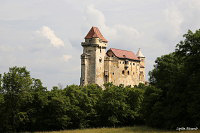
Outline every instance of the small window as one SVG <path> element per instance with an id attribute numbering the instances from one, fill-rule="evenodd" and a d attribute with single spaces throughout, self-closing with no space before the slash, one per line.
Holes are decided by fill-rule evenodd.
<path id="1" fill-rule="evenodd" d="M 128 70 L 128 74 L 129 76 L 129 72 Z"/>
<path id="2" fill-rule="evenodd" d="M 102 59 L 100 57 L 99 62 L 102 62 Z"/>
<path id="3" fill-rule="evenodd" d="M 123 69 L 122 74 L 124 74 L 124 70 Z"/>
<path id="4" fill-rule="evenodd" d="M 134 76 L 134 71 L 133 74 Z"/>
<path id="5" fill-rule="evenodd" d="M 124 65 L 124 62 L 123 63 Z"/>
<path id="6" fill-rule="evenodd" d="M 114 75 L 114 71 L 112 74 Z"/>
<path id="7" fill-rule="evenodd" d="M 132 64 L 135 65 L 135 63 Z"/>
<path id="8" fill-rule="evenodd" d="M 112 57 L 114 57 L 113 54 Z"/>
<path id="9" fill-rule="evenodd" d="M 100 49 L 100 54 L 101 52 L 101 47 Z"/>

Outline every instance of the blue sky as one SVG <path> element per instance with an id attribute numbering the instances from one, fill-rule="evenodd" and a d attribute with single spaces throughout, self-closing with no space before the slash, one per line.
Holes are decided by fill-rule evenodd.
<path id="1" fill-rule="evenodd" d="M 182 35 L 186 33 L 189 28 L 194 31 L 200 28 L 200 0 L 113 0 L 30 0 L 0 0 L 0 74 L 8 71 L 9 67 L 16 66 L 26 66 L 31 73 L 32 77 L 41 79 L 45 87 L 46 85 L 49 89 L 53 86 L 60 85 L 64 86 L 71 84 L 79 84 L 80 76 L 80 55 L 82 52 L 82 48 L 80 44 L 89 30 L 93 26 L 97 26 L 108 41 L 109 48 L 116 48 L 130 50 L 136 53 L 140 47 L 146 58 L 146 72 L 152 70 L 154 62 L 157 57 L 174 51 L 176 44 L 183 39 Z"/>

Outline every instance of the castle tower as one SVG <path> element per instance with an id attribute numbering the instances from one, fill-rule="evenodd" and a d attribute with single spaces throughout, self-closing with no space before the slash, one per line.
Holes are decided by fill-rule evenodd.
<path id="1" fill-rule="evenodd" d="M 85 41 L 81 43 L 81 44 L 83 48 L 83 53 L 81 56 L 81 74 L 80 83 L 81 85 L 85 85 L 93 83 L 103 86 L 104 82 L 104 58 L 106 54 L 107 41 L 103 36 L 97 27 L 92 27 L 88 33 L 85 38 Z"/>
<path id="2" fill-rule="evenodd" d="M 140 47 L 136 55 L 140 61 L 140 66 L 139 75 L 139 79 L 140 83 L 145 83 L 145 57 L 142 53 Z"/>

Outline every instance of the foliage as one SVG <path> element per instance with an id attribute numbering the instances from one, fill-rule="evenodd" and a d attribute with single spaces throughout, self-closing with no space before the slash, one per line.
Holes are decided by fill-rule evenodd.
<path id="1" fill-rule="evenodd" d="M 156 91 L 154 91 L 149 94 L 145 94 L 144 102 L 144 106 L 145 113 L 144 111 L 145 120 L 147 124 L 155 127 L 165 128 L 169 128 L 173 129 L 177 127 L 200 127 L 200 112 L 199 114 L 200 106 L 200 99 L 199 101 L 200 93 L 200 59 L 200 30 L 198 30 L 194 33 L 191 31 L 184 35 L 185 40 L 177 44 L 175 52 L 167 55 L 162 56 L 157 58 L 155 67 L 150 73 L 150 83 L 158 88 L 160 88 L 160 92 L 155 95 Z M 150 98 L 152 94 L 155 98 Z M 157 101 L 152 99 L 157 98 Z M 147 110 L 148 106 L 151 109 Z M 148 112 L 151 115 L 147 116 Z"/>
<path id="2" fill-rule="evenodd" d="M 55 86 L 50 90 L 43 86 L 41 81 L 30 77 L 30 72 L 27 71 L 25 67 L 11 67 L 8 73 L 4 73 L 0 79 L 0 123 L 1 125 L 0 130 L 1 132 L 10 131 L 14 132 L 17 131 L 34 131 L 38 130 L 43 131 L 70 129 L 94 127 L 117 126 L 131 125 L 141 122 L 140 114 L 142 99 L 143 101 L 144 86 L 142 86 L 143 89 L 139 88 L 135 88 L 119 86 L 115 86 L 111 83 L 105 84 L 106 91 L 97 85 L 93 84 L 86 86 L 81 86 L 73 85 L 67 86 L 63 89 Z"/>

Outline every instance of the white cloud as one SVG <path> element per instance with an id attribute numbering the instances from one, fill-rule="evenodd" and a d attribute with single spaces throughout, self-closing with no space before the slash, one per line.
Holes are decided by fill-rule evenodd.
<path id="1" fill-rule="evenodd" d="M 0 45 L 0 52 L 12 52 L 13 50 L 13 48 L 12 47 L 1 44 Z"/>
<path id="2" fill-rule="evenodd" d="M 43 26 L 38 32 L 49 40 L 51 44 L 55 47 L 60 48 L 58 47 L 63 47 L 64 45 L 64 44 L 63 40 L 62 40 L 56 36 L 53 30 L 46 26 Z"/>
<path id="3" fill-rule="evenodd" d="M 72 58 L 72 56 L 70 55 L 64 54 L 66 55 L 62 55 L 64 56 L 62 57 L 65 62 L 66 62 Z"/>
<path id="4" fill-rule="evenodd" d="M 199 9 L 200 5 L 200 1 L 198 0 L 191 0 L 187 1 L 189 0 L 184 0 L 186 3 L 187 4 L 190 6 L 188 7 L 195 8 Z"/>
<path id="5" fill-rule="evenodd" d="M 183 22 L 183 18 L 181 13 L 178 8 L 179 7 L 176 7 L 173 3 L 172 6 L 169 6 L 171 7 L 164 10 L 166 18 L 167 21 L 170 26 L 172 26 L 173 30 L 174 30 L 176 35 L 179 35 L 181 31 L 181 25 Z"/>
<path id="6" fill-rule="evenodd" d="M 106 37 L 112 40 L 117 40 L 122 39 L 121 41 L 127 40 L 138 39 L 140 36 L 140 32 L 136 29 L 130 26 L 128 26 L 120 24 L 116 24 L 112 26 L 110 26 L 106 25 L 106 20 L 104 15 L 100 10 L 96 9 L 94 5 L 90 5 L 86 7 L 86 25 L 88 29 L 92 26 L 96 26 L 100 28 L 103 32 Z M 120 37 L 123 36 L 123 38 Z"/>
<path id="7" fill-rule="evenodd" d="M 86 11 L 87 17 L 86 18 L 89 23 L 93 25 L 99 26 L 105 28 L 106 24 L 105 26 L 105 18 L 103 13 L 95 8 L 94 5 L 90 5 L 88 6 L 87 7 Z"/>
<path id="8" fill-rule="evenodd" d="M 146 57 L 146 73 L 153 68 L 155 58 L 161 55 L 174 51 L 175 45 L 180 41 L 183 34 L 187 32 L 188 29 L 195 30 L 200 28 L 200 0 L 149 0 L 145 1 L 137 0 L 102 0 L 98 1 L 84 0 L 76 0 L 72 1 L 68 0 L 56 1 L 48 1 L 48 5 L 45 0 L 31 1 L 23 0 L 17 1 L 7 0 L 5 1 L 1 0 L 0 5 L 0 62 L 6 62 L 0 65 L 0 73 L 7 71 L 7 68 L 16 65 L 28 67 L 36 78 L 41 78 L 43 82 L 48 84 L 49 87 L 60 82 L 64 84 L 79 84 L 80 68 L 80 55 L 82 52 L 82 48 L 80 44 L 84 37 L 92 26 L 98 26 L 102 33 L 109 42 L 109 47 L 113 47 L 121 49 L 127 49 L 136 52 L 140 46 L 143 53 Z M 34 32 L 37 28 L 45 24 L 48 25 L 38 29 L 40 34 Z M 48 40 L 51 47 L 47 47 L 46 41 Z M 52 29 L 51 25 L 56 27 Z"/>

